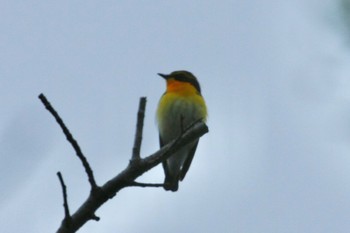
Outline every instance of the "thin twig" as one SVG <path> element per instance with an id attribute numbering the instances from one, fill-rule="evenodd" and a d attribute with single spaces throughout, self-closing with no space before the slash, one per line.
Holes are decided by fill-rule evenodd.
<path id="1" fill-rule="evenodd" d="M 139 101 L 139 107 L 137 117 L 137 123 L 135 136 L 133 150 L 132 157 L 132 161 L 134 161 L 138 159 L 140 159 L 140 153 L 142 138 L 143 125 L 145 112 L 146 102 L 146 97 L 141 97 Z"/>
<path id="2" fill-rule="evenodd" d="M 99 221 L 100 219 L 100 217 L 99 217 L 94 214 L 93 213 L 90 217 L 91 220 Z"/>
<path id="3" fill-rule="evenodd" d="M 127 186 L 134 187 L 162 187 L 165 185 L 162 183 L 153 183 L 155 184 L 149 183 L 143 183 L 135 182 L 136 181 L 132 182 Z"/>
<path id="4" fill-rule="evenodd" d="M 92 169 L 91 168 L 86 158 L 83 154 L 77 142 L 73 137 L 61 118 L 53 107 L 43 94 L 39 94 L 39 98 L 42 102 L 48 111 L 51 113 L 58 123 L 63 131 L 63 132 L 67 139 L 75 150 L 76 154 L 81 161 L 85 170 L 87 174 L 88 178 L 91 188 L 92 191 L 96 190 L 98 187 L 95 180 Z"/>
<path id="5" fill-rule="evenodd" d="M 62 188 L 63 198 L 63 204 L 64 208 L 65 216 L 63 221 L 67 228 L 69 227 L 71 219 L 67 198 L 67 189 L 62 176 L 60 172 L 57 172 L 57 175 L 59 179 Z"/>

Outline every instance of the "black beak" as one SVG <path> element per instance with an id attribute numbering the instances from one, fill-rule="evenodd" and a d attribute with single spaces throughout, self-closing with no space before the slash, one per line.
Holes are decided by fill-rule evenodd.
<path id="1" fill-rule="evenodd" d="M 169 75 L 166 75 L 164 74 L 159 73 L 157 74 L 167 80 L 169 77 Z"/>

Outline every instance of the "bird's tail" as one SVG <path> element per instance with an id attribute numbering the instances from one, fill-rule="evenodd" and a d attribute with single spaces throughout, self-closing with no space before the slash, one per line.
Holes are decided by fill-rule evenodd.
<path id="1" fill-rule="evenodd" d="M 166 191 L 170 191 L 169 190 L 174 192 L 178 190 L 178 182 L 179 182 L 178 178 L 177 178 L 173 176 L 168 175 L 165 177 L 164 184 L 164 188 Z"/>

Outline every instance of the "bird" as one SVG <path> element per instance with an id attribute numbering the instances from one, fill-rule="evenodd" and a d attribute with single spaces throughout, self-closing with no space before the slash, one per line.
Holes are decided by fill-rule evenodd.
<path id="1" fill-rule="evenodd" d="M 181 135 L 184 130 L 196 121 L 201 121 L 206 122 L 207 116 L 207 107 L 204 98 L 202 97 L 200 84 L 195 76 L 190 71 L 180 70 L 167 74 L 158 73 L 158 75 L 165 79 L 166 83 L 166 90 L 159 100 L 156 116 L 159 133 L 160 148 L 164 146 Z M 169 158 L 162 162 L 165 178 L 163 186 L 165 190 L 174 192 L 178 190 L 179 182 L 185 178 L 193 159 L 199 140 L 193 141 L 195 142 L 190 143 L 170 156 Z"/>

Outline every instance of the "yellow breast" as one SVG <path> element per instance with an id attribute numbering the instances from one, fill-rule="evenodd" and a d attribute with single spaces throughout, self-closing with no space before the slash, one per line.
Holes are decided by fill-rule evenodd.
<path id="1" fill-rule="evenodd" d="M 166 93 L 162 96 L 159 102 L 157 113 L 157 120 L 160 133 L 163 137 L 165 137 L 170 140 L 179 135 L 181 131 L 181 127 L 185 127 L 189 125 L 195 121 L 201 119 L 205 121 L 207 117 L 207 110 L 205 102 L 202 96 L 198 92 L 191 84 L 174 80 L 168 80 Z"/>

